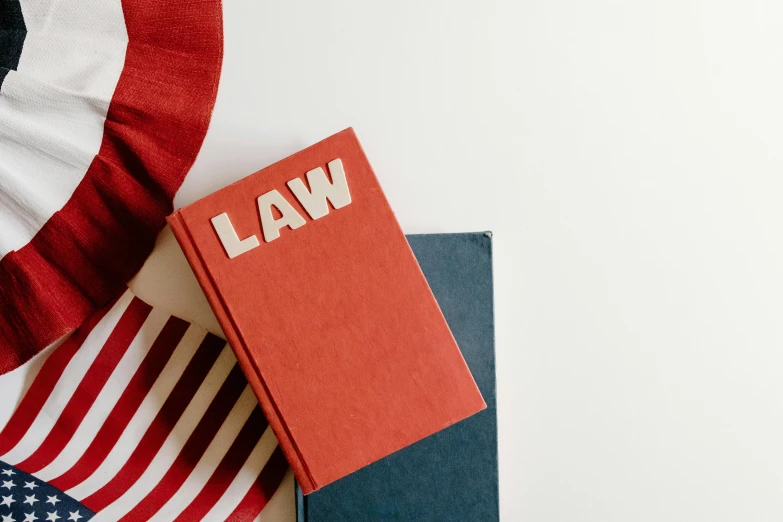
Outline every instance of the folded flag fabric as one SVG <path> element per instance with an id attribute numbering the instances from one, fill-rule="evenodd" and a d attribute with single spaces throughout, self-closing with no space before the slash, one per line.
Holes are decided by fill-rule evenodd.
<path id="1" fill-rule="evenodd" d="M 49 355 L 5 427 L 0 432 L 0 521 L 11 522 L 43 520 L 146 521 L 256 521 L 288 472 L 287 463 L 226 341 L 200 327 L 152 307 L 128 291 L 92 316 Z"/>
<path id="2" fill-rule="evenodd" d="M 141 267 L 172 208 L 172 199 L 194 161 L 206 133 L 216 95 L 222 60 L 222 14 L 220 0 L 60 0 L 5 0 L 0 3 L 0 247 L 0 375 L 15 368 L 76 327 L 92 312 L 122 292 L 127 281 Z"/>

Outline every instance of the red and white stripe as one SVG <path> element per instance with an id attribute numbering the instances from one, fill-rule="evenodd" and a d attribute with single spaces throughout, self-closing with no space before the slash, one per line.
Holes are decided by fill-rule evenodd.
<path id="1" fill-rule="evenodd" d="M 93 315 L 48 357 L 0 435 L 0 458 L 64 491 L 97 513 L 94 521 L 190 521 L 203 520 L 252 521 L 267 517 L 266 506 L 285 478 L 292 480 L 284 457 L 226 341 L 201 328 L 150 306 L 128 291 L 108 307 Z M 289 513 L 292 499 L 280 502 L 279 509 Z"/>
<path id="2" fill-rule="evenodd" d="M 175 194 L 194 161 L 204 139 L 216 97 L 222 61 L 222 12 L 220 0 L 59 0 L 11 0 L 21 11 L 27 31 L 16 68 L 0 79 L 0 335 L 0 375 L 14 369 L 75 328 L 97 308 L 119 295 L 151 251 L 157 234 L 163 227 Z"/>
<path id="3" fill-rule="evenodd" d="M 0 133 L 5 139 L 0 139 L 0 183 L 5 197 L 0 208 L 0 221 L 4 224 L 0 240 L 0 258 L 28 243 L 52 216 L 65 205 L 84 176 L 100 148 L 108 109 L 123 67 L 128 39 L 121 3 L 115 1 L 91 0 L 56 2 L 49 0 L 21 0 L 27 33 L 17 70 L 10 71 L 3 85 L 0 97 Z"/>

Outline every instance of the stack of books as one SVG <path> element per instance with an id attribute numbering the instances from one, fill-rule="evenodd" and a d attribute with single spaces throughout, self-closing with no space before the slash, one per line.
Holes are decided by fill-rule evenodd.
<path id="1" fill-rule="evenodd" d="M 404 236 L 353 130 L 349 128 L 174 213 L 169 221 L 297 478 L 297 518 L 303 522 L 398 520 L 498 520 L 498 502 L 491 236 L 490 232 Z"/>

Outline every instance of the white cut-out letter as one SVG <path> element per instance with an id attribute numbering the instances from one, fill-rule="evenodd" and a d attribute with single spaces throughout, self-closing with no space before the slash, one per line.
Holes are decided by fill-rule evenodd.
<path id="1" fill-rule="evenodd" d="M 289 226 L 292 230 L 298 228 L 305 224 L 305 220 L 283 196 L 277 190 L 273 190 L 262 195 L 257 199 L 261 223 L 265 242 L 269 242 L 280 237 L 280 229 L 285 226 Z M 282 216 L 278 219 L 274 219 L 271 207 L 276 207 L 280 212 Z"/>
<path id="2" fill-rule="evenodd" d="M 290 180 L 287 185 L 313 220 L 318 219 L 327 215 L 329 211 L 328 199 L 336 210 L 351 203 L 351 198 L 344 169 L 341 160 L 338 158 L 328 163 L 328 167 L 332 180 L 331 184 L 321 167 L 309 171 L 306 175 L 310 188 L 309 192 L 302 179 L 298 178 Z"/>
<path id="3" fill-rule="evenodd" d="M 227 213 L 223 213 L 211 219 L 212 224 L 229 258 L 233 258 L 250 250 L 259 246 L 259 242 L 256 236 L 252 235 L 242 240 L 240 240 L 231 222 Z"/>

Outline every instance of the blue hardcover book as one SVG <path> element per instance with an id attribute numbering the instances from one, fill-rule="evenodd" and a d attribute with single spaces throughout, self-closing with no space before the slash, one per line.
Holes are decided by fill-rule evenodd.
<path id="1" fill-rule="evenodd" d="M 490 522 L 499 520 L 497 438 L 491 234 L 487 233 L 408 235 L 409 243 L 438 302 L 487 405 L 486 410 L 420 441 L 307 496 L 297 487 L 297 522 L 363 522 L 386 521 Z"/>

